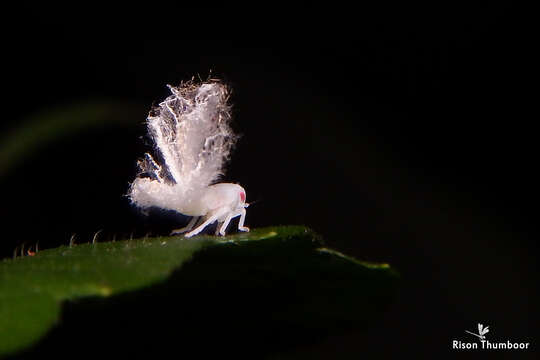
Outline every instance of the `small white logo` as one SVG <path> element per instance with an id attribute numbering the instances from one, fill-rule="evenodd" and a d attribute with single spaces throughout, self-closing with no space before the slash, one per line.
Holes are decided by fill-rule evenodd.
<path id="1" fill-rule="evenodd" d="M 490 332 L 489 327 L 482 324 L 478 322 L 478 334 L 465 329 L 465 332 L 476 337 L 480 340 L 480 343 L 476 342 L 468 342 L 457 340 L 452 340 L 452 349 L 461 350 L 478 350 L 476 349 L 485 350 L 524 350 L 529 349 L 530 343 L 528 342 L 516 342 L 508 340 L 504 342 L 492 342 L 486 339 L 486 334 Z"/>
<path id="2" fill-rule="evenodd" d="M 485 340 L 485 334 L 489 332 L 489 327 L 487 326 L 485 327 L 484 328 L 482 324 L 478 323 L 478 334 L 474 333 L 470 331 L 466 330 L 464 331 L 472 335 L 476 336 L 482 340 Z"/>

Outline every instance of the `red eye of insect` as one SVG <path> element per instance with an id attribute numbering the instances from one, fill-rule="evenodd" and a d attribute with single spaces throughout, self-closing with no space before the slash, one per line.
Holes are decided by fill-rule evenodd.
<path id="1" fill-rule="evenodd" d="M 240 196 L 241 202 L 245 202 L 246 196 L 244 192 L 240 192 Z"/>

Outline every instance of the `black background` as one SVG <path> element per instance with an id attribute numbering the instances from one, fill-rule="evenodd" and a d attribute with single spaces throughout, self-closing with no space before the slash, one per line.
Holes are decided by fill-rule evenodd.
<path id="1" fill-rule="evenodd" d="M 165 85 L 209 74 L 223 79 L 233 88 L 234 127 L 241 135 L 224 180 L 241 183 L 247 190 L 248 201 L 260 200 L 249 209 L 246 224 L 251 227 L 284 224 L 305 224 L 322 234 L 330 246 L 361 259 L 389 262 L 403 275 L 398 298 L 381 321 L 368 331 L 337 336 L 307 350 L 314 358 L 376 356 L 395 358 L 404 354 L 426 357 L 452 355 L 451 339 L 470 340 L 464 329 L 474 330 L 478 321 L 490 326 L 491 340 L 533 341 L 530 357 L 538 344 L 538 287 L 536 215 L 537 175 L 535 87 L 531 53 L 536 45 L 529 39 L 532 25 L 525 9 L 493 5 L 485 8 L 375 9 L 288 13 L 284 12 L 236 14 L 235 21 L 221 16 L 180 16 L 161 34 L 170 40 L 145 40 L 139 34 L 145 27 L 161 31 L 152 8 L 142 21 L 124 21 L 138 30 L 136 35 L 109 17 L 108 24 L 119 24 L 120 32 L 103 31 L 97 13 L 79 24 L 77 19 L 43 13 L 38 9 L 24 9 L 21 22 L 4 31 L 3 58 L 4 111 L 0 127 L 3 139 L 16 133 L 29 116 L 89 99 L 103 99 L 125 103 L 127 122 L 77 133 L 45 143 L 1 178 L 3 196 L 0 207 L 3 257 L 9 257 L 17 245 L 39 241 L 42 248 L 64 245 L 75 232 L 79 242 L 86 242 L 100 229 L 100 240 L 164 233 L 186 219 L 170 214 L 140 215 L 123 196 L 136 173 L 136 159 L 150 148 L 143 139 L 145 116 L 152 105 L 168 95 Z"/>

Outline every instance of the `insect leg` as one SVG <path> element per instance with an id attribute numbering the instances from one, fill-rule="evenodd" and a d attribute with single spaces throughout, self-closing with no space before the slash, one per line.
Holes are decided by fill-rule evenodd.
<path id="1" fill-rule="evenodd" d="M 220 230 L 221 224 L 224 222 L 220 222 L 218 221 L 215 233 L 216 237 L 220 232 Z"/>
<path id="2" fill-rule="evenodd" d="M 179 234 L 190 231 L 195 225 L 197 221 L 199 218 L 198 216 L 194 216 L 190 221 L 187 226 L 179 229 L 171 230 L 173 231 L 169 234 L 172 235 Z"/>
<path id="3" fill-rule="evenodd" d="M 241 216 L 238 225 L 238 230 L 248 232 L 251 230 L 249 228 L 244 226 L 245 216 L 246 218 L 246 212 L 245 208 L 241 210 L 240 214 Z"/>
<path id="4" fill-rule="evenodd" d="M 220 231 L 219 229 L 219 234 L 223 236 L 225 236 L 225 232 L 227 227 L 229 224 L 232 218 L 237 215 L 233 213 L 229 213 L 225 219 L 225 220 L 221 226 Z"/>
<path id="5" fill-rule="evenodd" d="M 217 211 L 200 225 L 195 229 L 185 235 L 185 237 L 191 237 L 198 234 L 200 232 L 208 225 L 212 223 L 222 216 L 224 213 L 224 209 L 220 209 L 222 210 Z"/>

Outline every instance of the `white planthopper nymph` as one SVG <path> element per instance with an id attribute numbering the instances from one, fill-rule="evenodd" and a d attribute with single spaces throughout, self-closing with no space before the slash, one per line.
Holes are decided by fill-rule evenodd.
<path id="1" fill-rule="evenodd" d="M 156 148 L 159 157 L 157 162 L 148 152 L 138 163 L 140 173 L 131 185 L 128 195 L 133 203 L 142 208 L 157 207 L 178 212 L 193 217 L 186 227 L 172 231 L 172 235 L 187 232 L 186 237 L 195 236 L 207 226 L 217 221 L 216 234 L 224 235 L 229 222 L 235 217 L 240 216 L 238 227 L 239 231 L 250 231 L 244 224 L 247 206 L 245 190 L 240 185 L 231 183 L 215 183 L 224 174 L 224 165 L 237 138 L 229 125 L 231 117 L 228 102 L 228 88 L 219 81 L 211 81 L 198 84 L 191 81 L 176 87 L 168 86 L 172 94 L 151 111 L 147 118 L 147 128 Z"/>

